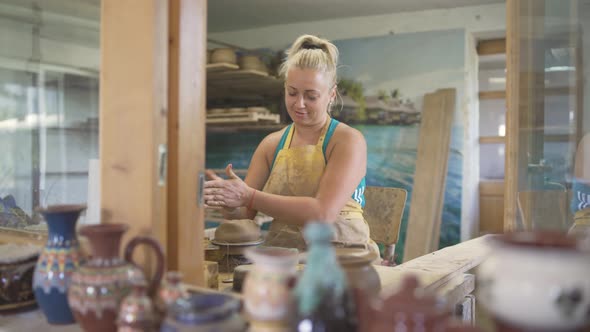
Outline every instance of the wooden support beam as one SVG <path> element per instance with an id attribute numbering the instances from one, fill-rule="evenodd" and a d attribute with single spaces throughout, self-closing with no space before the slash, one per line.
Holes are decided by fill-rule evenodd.
<path id="1" fill-rule="evenodd" d="M 479 143 L 482 144 L 504 144 L 505 142 L 505 137 L 503 136 L 481 136 L 479 139 Z"/>
<path id="2" fill-rule="evenodd" d="M 166 241 L 166 187 L 160 180 L 161 160 L 160 148 L 166 146 L 167 74 L 167 52 L 168 10 L 166 1 L 152 0 L 101 0 L 101 34 L 100 109 L 99 127 L 101 174 L 101 217 L 103 223 L 126 223 L 131 227 L 124 241 L 137 234 L 151 234 L 165 247 Z M 140 261 L 149 262 L 143 257 L 138 257 Z"/>
<path id="3" fill-rule="evenodd" d="M 198 193 L 200 189 L 199 174 L 203 174 L 205 164 L 206 44 L 207 0 L 170 0 L 169 71 L 169 115 L 168 138 L 169 142 L 168 205 L 168 252 L 169 268 L 181 271 L 187 283 L 200 286 L 204 285 L 203 267 L 204 263 L 204 207 L 198 200 Z"/>

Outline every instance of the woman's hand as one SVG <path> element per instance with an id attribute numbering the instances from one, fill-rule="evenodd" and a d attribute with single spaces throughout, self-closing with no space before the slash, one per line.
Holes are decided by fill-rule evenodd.
<path id="1" fill-rule="evenodd" d="M 224 179 L 220 177 L 212 171 L 208 170 L 206 171 L 206 175 L 210 180 L 205 182 L 204 189 L 204 201 L 206 205 L 210 207 L 225 208 L 230 210 L 241 207 L 246 206 L 248 203 L 253 191 L 244 181 L 233 172 L 232 166 L 230 163 L 225 169 L 228 179 Z"/>

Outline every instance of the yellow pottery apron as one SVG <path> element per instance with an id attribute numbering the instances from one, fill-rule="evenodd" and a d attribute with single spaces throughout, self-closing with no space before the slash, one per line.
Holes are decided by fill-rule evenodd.
<path id="1" fill-rule="evenodd" d="M 317 144 L 290 148 L 295 125 L 291 126 L 283 148 L 278 152 L 270 175 L 263 189 L 264 192 L 287 196 L 300 196 L 315 197 L 326 165 L 322 147 L 330 120 L 329 118 L 323 129 Z M 335 236 L 334 241 L 342 246 L 364 246 L 374 252 L 378 252 L 378 247 L 369 237 L 369 227 L 362 214 L 362 206 L 350 197 L 346 204 L 340 212 L 334 225 L 335 229 Z M 301 251 L 306 251 L 306 244 L 302 233 L 303 227 L 287 224 L 278 219 L 273 219 L 265 241 L 265 246 L 273 246 L 295 248 Z"/>

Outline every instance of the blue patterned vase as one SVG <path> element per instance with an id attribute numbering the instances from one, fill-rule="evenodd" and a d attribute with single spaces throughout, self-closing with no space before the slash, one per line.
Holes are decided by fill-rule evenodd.
<path id="1" fill-rule="evenodd" d="M 48 226 L 48 240 L 38 260 L 33 277 L 33 286 L 36 300 L 50 324 L 70 324 L 75 322 L 67 300 L 67 290 L 70 284 L 72 272 L 77 269 L 82 260 L 82 256 L 76 233 L 76 223 L 80 214 L 86 207 L 82 205 L 57 205 L 37 210 L 44 216 Z"/>

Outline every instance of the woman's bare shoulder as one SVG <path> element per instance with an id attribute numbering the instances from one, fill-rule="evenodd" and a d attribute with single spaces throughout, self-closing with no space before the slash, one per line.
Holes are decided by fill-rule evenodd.
<path id="1" fill-rule="evenodd" d="M 343 123 L 339 123 L 335 129 L 334 133 L 327 146 L 326 151 L 326 155 L 329 157 L 337 145 L 341 145 L 353 150 L 357 150 L 361 148 L 366 151 L 366 142 L 363 134 L 358 130 L 348 125 Z"/>
<path id="2" fill-rule="evenodd" d="M 269 134 L 263 139 L 259 145 L 259 149 L 260 147 L 266 154 L 270 154 L 274 155 L 274 151 L 275 151 L 283 135 L 287 128 L 287 126 L 285 126 L 285 127 L 277 131 L 273 132 Z"/>
<path id="3" fill-rule="evenodd" d="M 358 130 L 344 123 L 339 123 L 335 130 L 333 135 L 333 139 L 335 142 L 342 141 L 357 141 L 364 144 L 365 140 L 364 135 Z"/>

